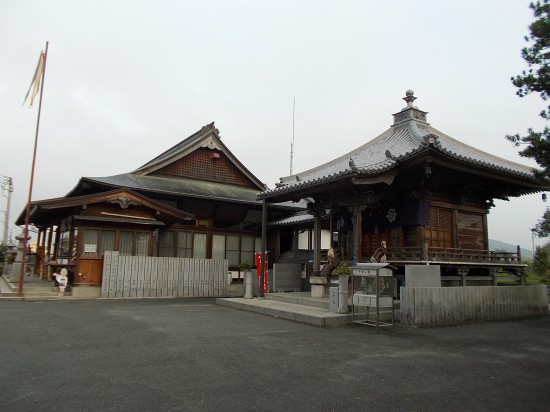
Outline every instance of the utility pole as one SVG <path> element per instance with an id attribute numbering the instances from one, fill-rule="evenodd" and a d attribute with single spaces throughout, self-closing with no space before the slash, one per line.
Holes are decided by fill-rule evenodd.
<path id="1" fill-rule="evenodd" d="M 13 192 L 13 182 L 11 177 L 3 176 L 2 187 L 2 192 L 3 196 L 7 197 L 7 206 L 5 212 L 5 219 L 4 224 L 3 235 L 2 240 L 4 245 L 7 245 L 8 239 L 9 219 L 11 204 L 11 196 Z M 8 195 L 4 195 L 4 191 L 6 191 Z"/>

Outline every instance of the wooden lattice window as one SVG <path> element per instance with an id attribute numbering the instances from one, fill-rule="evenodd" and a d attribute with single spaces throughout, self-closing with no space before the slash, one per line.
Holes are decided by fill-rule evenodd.
<path id="1" fill-rule="evenodd" d="M 430 209 L 429 224 L 426 228 L 425 236 L 429 243 L 429 246 L 434 247 L 453 247 L 453 211 L 446 209 L 433 207 Z"/>

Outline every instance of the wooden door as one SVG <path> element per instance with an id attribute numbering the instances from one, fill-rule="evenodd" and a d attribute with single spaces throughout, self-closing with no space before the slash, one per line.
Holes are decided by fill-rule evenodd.
<path id="1" fill-rule="evenodd" d="M 485 229 L 483 215 L 471 213 L 459 212 L 458 215 L 458 230 L 457 232 L 458 236 L 459 248 L 464 249 L 484 250 L 488 248 L 485 244 Z"/>
<path id="2" fill-rule="evenodd" d="M 103 258 L 92 258 L 88 259 L 84 258 L 80 258 L 77 265 L 76 270 L 74 277 L 74 284 L 102 284 L 103 264 Z"/>
<path id="3" fill-rule="evenodd" d="M 453 236 L 453 214 L 452 210 L 434 207 L 430 208 L 429 224 L 425 229 L 425 237 L 428 241 L 428 246 L 433 247 L 450 248 L 454 247 Z"/>

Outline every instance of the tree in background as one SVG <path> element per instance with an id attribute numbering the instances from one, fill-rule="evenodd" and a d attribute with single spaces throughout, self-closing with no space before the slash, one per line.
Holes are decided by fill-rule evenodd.
<path id="1" fill-rule="evenodd" d="M 511 78 L 513 84 L 518 88 L 517 95 L 523 97 L 533 93 L 538 93 L 543 100 L 547 101 L 550 97 L 550 7 L 549 0 L 544 0 L 531 3 L 529 7 L 533 10 L 535 19 L 529 27 L 529 35 L 524 38 L 530 44 L 522 49 L 522 56 L 527 63 L 528 69 L 516 76 Z M 518 152 L 521 156 L 534 159 L 543 170 L 535 170 L 535 176 L 544 182 L 550 185 L 550 129 L 547 125 L 542 131 L 536 131 L 529 127 L 526 135 L 522 137 L 518 134 L 505 136 L 517 146 L 525 146 Z M 533 229 L 538 237 L 548 237 L 550 233 L 550 211 L 547 209 L 542 218 Z M 547 121 L 550 120 L 550 105 L 540 112 L 540 116 Z"/>
<path id="2" fill-rule="evenodd" d="M 536 225 L 533 229 L 531 229 L 536 236 L 540 238 L 542 238 L 550 236 L 550 209 L 547 208 L 541 219 L 539 219 Z"/>
<path id="3" fill-rule="evenodd" d="M 548 266 L 549 252 L 550 252 L 548 244 L 543 246 L 537 246 L 533 259 L 532 269 L 535 274 L 544 282 L 548 282 L 550 279 L 550 270 Z"/>

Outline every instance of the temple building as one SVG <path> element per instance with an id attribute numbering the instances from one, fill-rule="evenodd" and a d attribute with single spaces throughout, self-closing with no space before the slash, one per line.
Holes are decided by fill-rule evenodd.
<path id="1" fill-rule="evenodd" d="M 218 129 L 211 123 L 132 172 L 106 177 L 82 177 L 74 188 L 64 197 L 31 202 L 30 223 L 39 230 L 38 249 L 42 254 L 38 270 L 44 279 L 49 279 L 54 270 L 65 267 L 69 270 L 72 285 L 101 285 L 105 251 L 115 251 L 128 256 L 175 257 L 199 259 L 227 259 L 229 270 L 239 277 L 239 266 L 243 261 L 254 262 L 254 253 L 259 252 L 261 244 L 262 202 L 256 197 L 265 187 L 233 154 L 222 141 Z M 291 203 L 270 207 L 269 219 L 277 219 L 304 208 Z M 26 217 L 24 211 L 15 224 L 23 225 Z"/>
<path id="2" fill-rule="evenodd" d="M 269 222 L 269 250 L 275 250 L 279 261 L 313 262 L 313 275 L 321 271 L 326 249 L 332 246 L 340 260 L 352 264 L 358 262 L 389 262 L 398 269 L 397 277 L 402 277 L 406 264 L 440 264 L 443 285 L 496 284 L 496 275 L 501 271 L 517 275 L 521 283 L 526 265 L 521 263 L 521 253 L 489 251 L 487 217 L 495 199 L 505 199 L 548 190 L 548 186 L 535 177 L 532 168 L 498 157 L 462 143 L 431 126 L 424 111 L 413 105 L 416 98 L 410 89 L 404 99 L 407 105 L 393 116 L 393 123 L 388 130 L 354 150 L 319 166 L 281 179 L 274 189 L 264 191 L 258 196 L 269 205 L 289 201 L 307 201 L 308 216 L 302 213 Z M 298 233 L 305 230 L 312 231 L 313 254 L 299 248 Z M 320 240 L 323 233 L 329 233 L 329 242 Z"/>
<path id="3" fill-rule="evenodd" d="M 308 289 L 307 277 L 320 274 L 330 247 L 341 262 L 388 262 L 397 269 L 396 278 L 402 280 L 406 265 L 440 265 L 442 285 L 495 284 L 500 271 L 515 275 L 522 283 L 525 266 L 519 252 L 489 251 L 487 217 L 495 199 L 505 199 L 548 190 L 548 186 L 535 177 L 532 168 L 500 158 L 467 145 L 432 127 L 428 122 L 426 112 L 413 105 L 416 98 L 410 89 L 405 96 L 406 107 L 393 115 L 393 123 L 388 130 L 354 150 L 315 168 L 282 178 L 275 188 L 269 189 L 238 160 L 222 141 L 218 129 L 211 123 L 132 172 L 106 177 L 83 177 L 65 197 L 31 202 L 29 222 L 38 229 L 39 273 L 47 280 L 58 267 L 68 268 L 72 285 L 101 285 L 105 252 L 117 252 L 121 255 L 227 260 L 228 270 L 240 278 L 239 267 L 244 261 L 254 264 L 255 254 L 263 250 L 269 253 L 268 264 L 291 262 L 302 264 L 302 289 Z M 15 223 L 24 225 L 24 212 Z"/>

